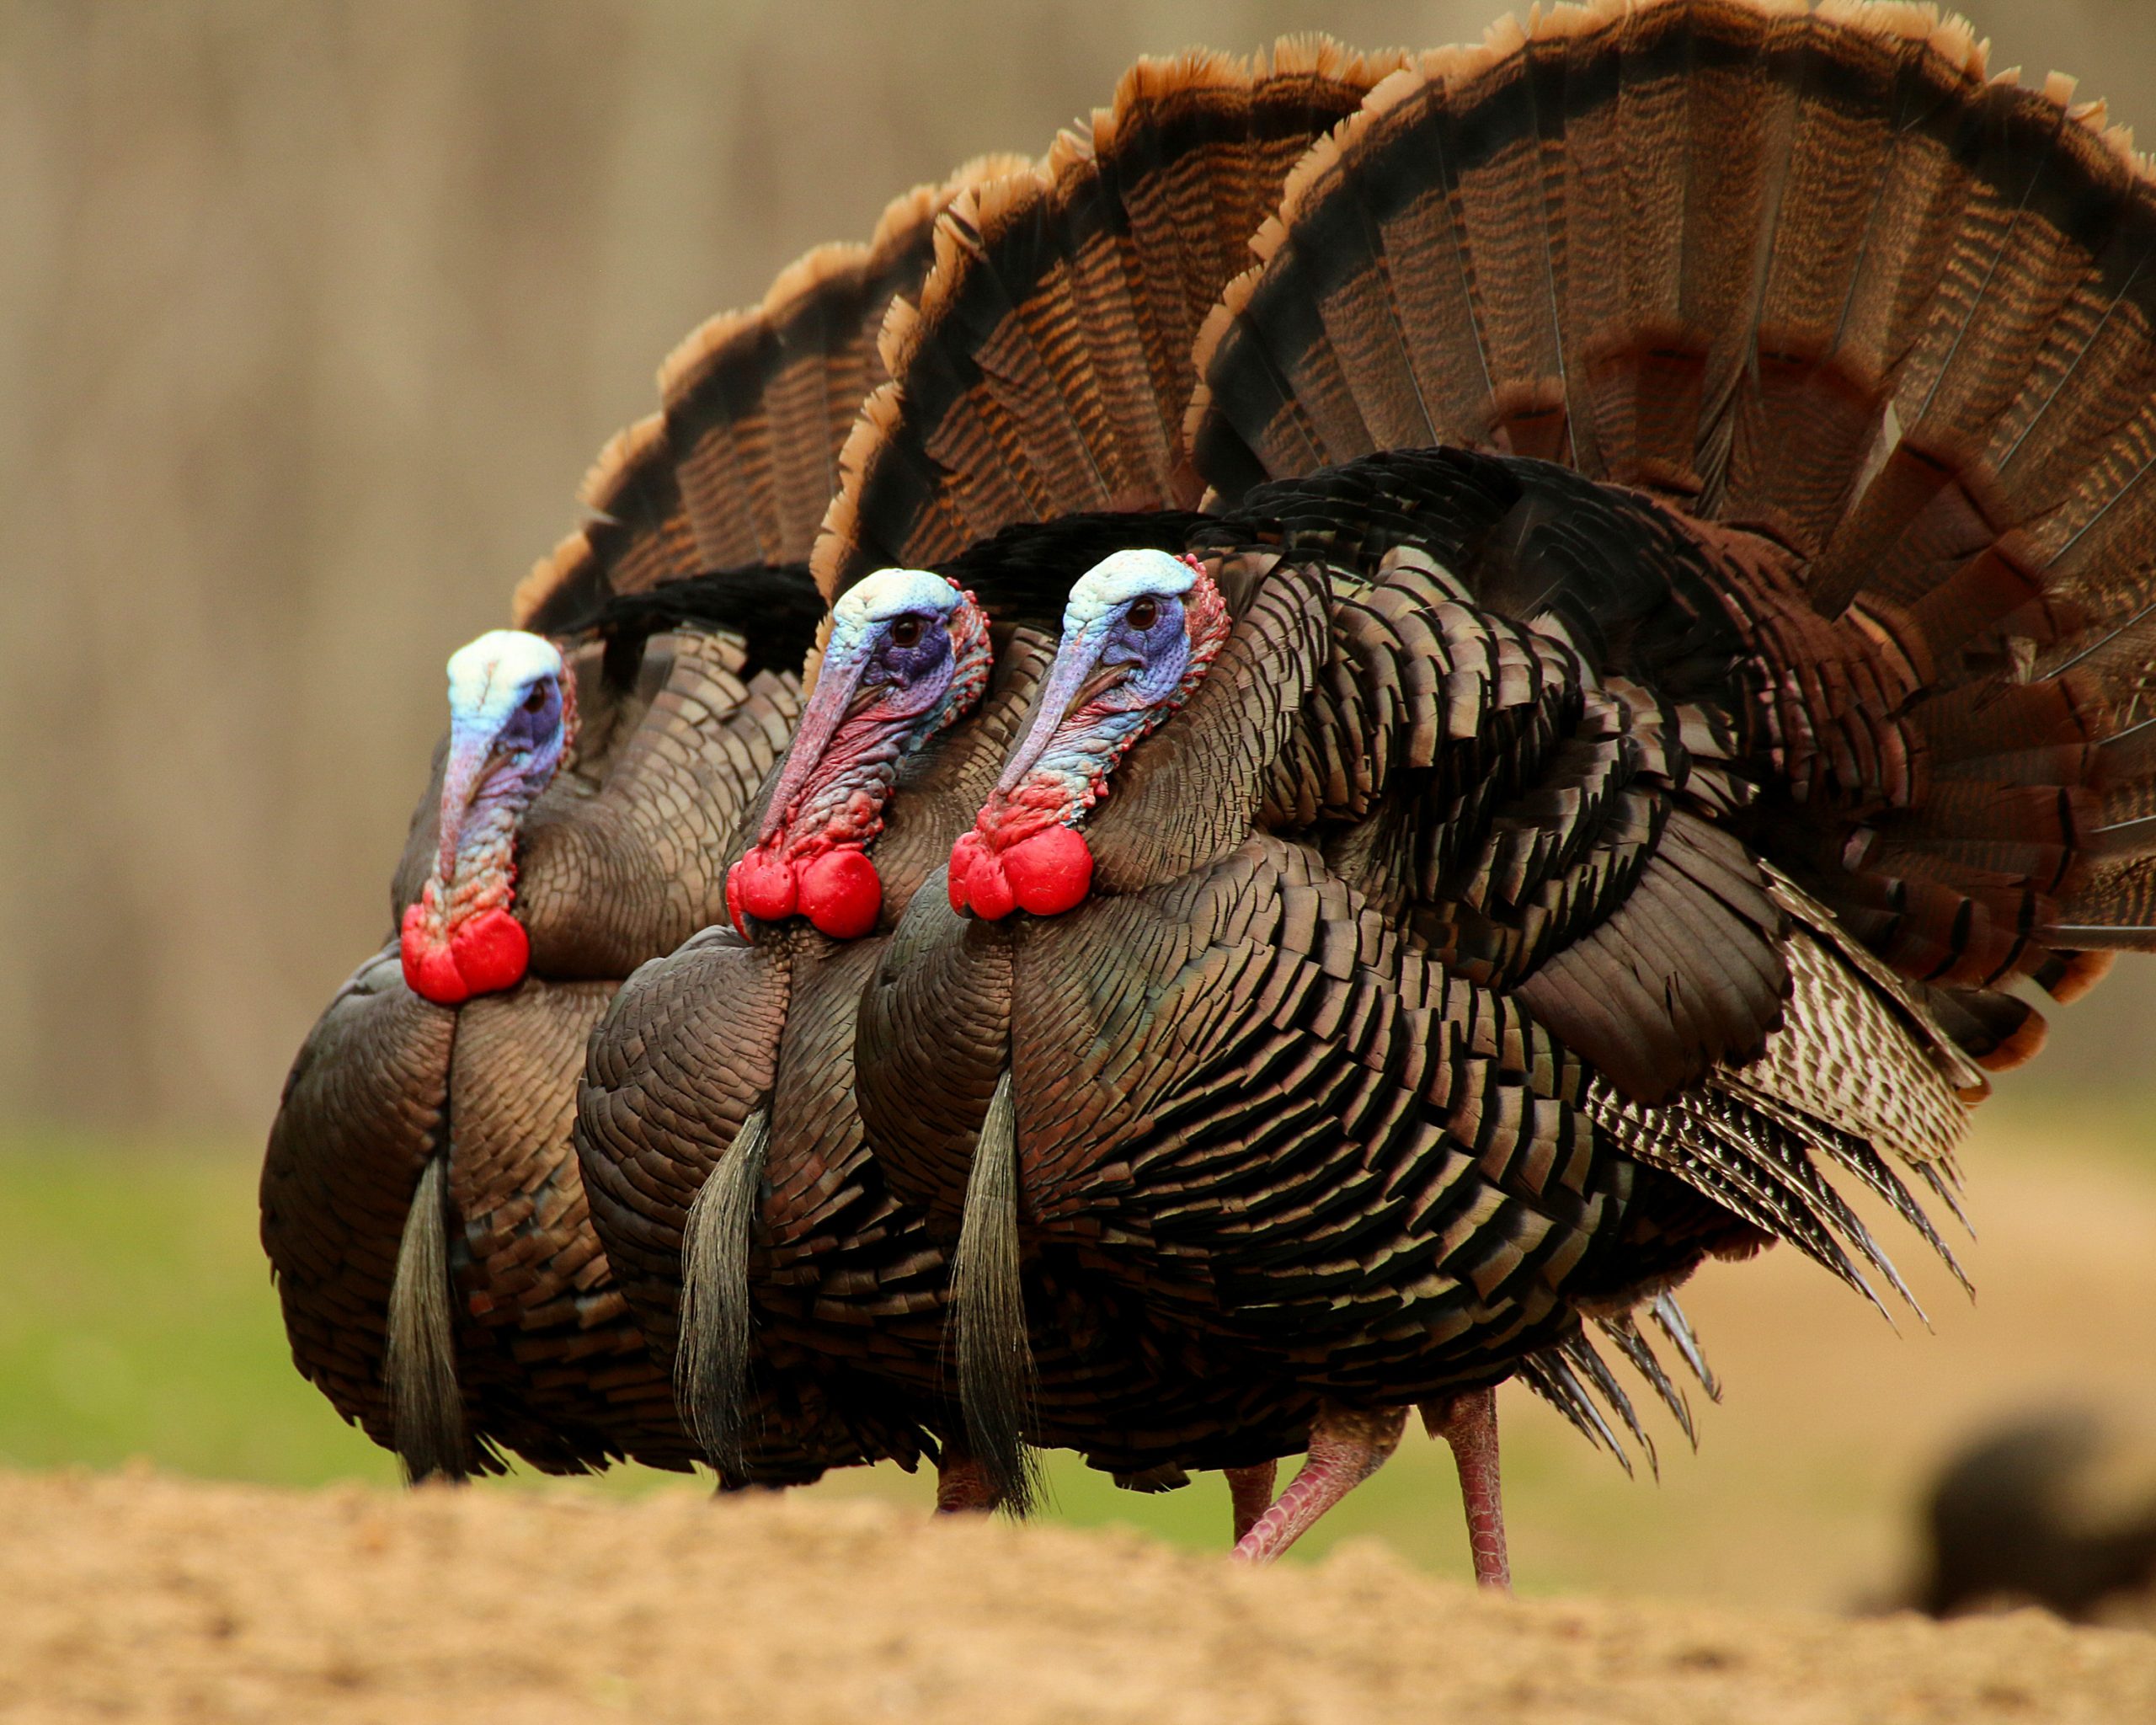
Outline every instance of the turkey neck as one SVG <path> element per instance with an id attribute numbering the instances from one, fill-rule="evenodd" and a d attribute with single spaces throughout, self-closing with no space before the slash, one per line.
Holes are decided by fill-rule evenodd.
<path id="1" fill-rule="evenodd" d="M 766 1218 L 775 1234 L 785 1235 L 803 1219 L 787 1213 L 798 1164 L 845 1174 L 862 1143 L 861 1112 L 851 1104 L 858 1065 L 856 1017 L 894 935 L 876 935 L 852 943 L 832 943 L 797 918 L 776 932 L 788 943 L 792 980 L 782 1070 L 778 1077 L 768 1177 L 775 1204 Z M 915 909 L 944 904 L 939 872 L 954 839 L 989 792 L 1005 753 L 1019 730 L 1053 653 L 1046 638 L 1029 629 L 995 627 L 995 669 L 989 688 L 975 711 L 903 763 L 873 854 L 885 889 L 885 914 L 904 927 Z M 894 1108 L 902 1119 L 946 1101 L 931 1070 Z M 949 1014 L 932 999 L 913 1008 L 923 1026 L 941 1026 Z M 806 1183 L 798 1188 L 802 1201 L 821 1200 Z M 834 1119 L 831 1097 L 844 1102 L 844 1120 Z M 899 1187 L 900 1196 L 926 1189 L 915 1183 Z"/>
<path id="2" fill-rule="evenodd" d="M 929 1210 L 932 1226 L 947 1243 L 957 1238 L 959 1201 L 975 1135 L 1007 1056 L 1008 935 L 984 926 L 971 929 L 949 909 L 942 875 L 953 838 L 968 826 L 992 788 L 1006 754 L 1020 734 L 1054 652 L 1036 631 L 997 625 L 995 631 L 995 673 L 989 692 L 974 714 L 952 729 L 892 801 L 874 855 L 890 903 L 895 891 L 904 908 L 859 1003 L 855 1087 L 867 1142 L 894 1195 Z"/>

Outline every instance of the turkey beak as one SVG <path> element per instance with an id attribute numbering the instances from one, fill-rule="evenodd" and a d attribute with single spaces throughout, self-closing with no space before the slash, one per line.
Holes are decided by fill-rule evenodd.
<path id="1" fill-rule="evenodd" d="M 1036 766 L 1071 712 L 1099 691 L 1097 685 L 1119 681 L 1127 672 L 1119 666 L 1106 679 L 1096 678 L 1107 638 L 1104 632 L 1081 633 L 1075 640 L 1066 638 L 1044 682 L 1034 720 L 1022 744 L 1008 761 L 995 789 L 1006 796 L 1019 786 Z"/>
<path id="2" fill-rule="evenodd" d="M 757 843 L 769 844 L 783 832 L 789 812 L 821 761 L 841 724 L 854 710 L 862 678 L 872 657 L 873 641 L 862 641 L 856 650 L 836 661 L 828 652 L 817 679 L 814 692 L 804 709 L 778 781 L 766 809 Z"/>
<path id="3" fill-rule="evenodd" d="M 497 728 L 459 715 L 453 717 L 450 744 L 445 764 L 440 805 L 437 873 L 445 894 L 452 884 L 461 832 L 472 803 L 494 761 Z"/>

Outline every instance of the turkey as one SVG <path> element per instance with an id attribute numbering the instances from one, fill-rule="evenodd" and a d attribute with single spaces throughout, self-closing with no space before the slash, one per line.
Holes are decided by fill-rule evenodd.
<path id="1" fill-rule="evenodd" d="M 1412 1405 L 1455 1439 L 1481 1578 L 1504 1575 L 1490 1387 L 1516 1371 L 1607 1435 L 1589 1391 L 1637 1425 L 1584 1328 L 1593 1324 L 1681 1410 L 1636 1319 L 1645 1311 L 1690 1351 L 1667 1295 L 1701 1260 L 1785 1241 L 1866 1291 L 1901 1280 L 1830 1177 L 1868 1185 L 1944 1254 L 1910 1182 L 1955 1204 L 1955 1144 L 1984 1076 L 2036 1051 L 2041 1019 L 2005 987 L 2021 977 L 2070 1000 L 2122 948 L 2145 947 L 2155 735 L 2139 711 L 2156 638 L 2149 616 L 2150 191 L 2135 158 L 2064 85 L 1990 81 L 1967 28 L 1906 8 L 1678 3 L 1570 9 L 1417 61 L 1311 150 L 1202 334 L 1182 457 L 1219 521 L 1174 555 L 1144 520 L 1073 589 L 1039 702 L 945 883 L 912 898 L 862 1003 L 854 1065 L 867 1145 L 896 1195 L 961 1226 L 955 1329 L 971 1432 L 1009 1431 L 1049 1282 L 1096 1353 L 1220 1361 L 1323 1401 L 1305 1471 L 1238 1547 L 1272 1557 L 1385 1458 Z M 815 568 L 833 595 L 884 565 L 934 566 L 1015 523 L 1192 500 L 1129 486 L 1130 435 L 1103 406 L 1144 303 L 1108 304 L 1053 268 L 1014 291 L 986 245 L 937 277 L 853 442 Z"/>
<path id="2" fill-rule="evenodd" d="M 711 930 L 630 980 L 591 1039 L 577 1135 L 598 1229 L 660 1356 L 675 1355 L 691 1423 L 729 1475 L 782 1482 L 743 1449 L 759 1407 L 835 1407 L 857 1420 L 897 1407 L 945 1450 L 944 1507 L 1026 1503 L 1032 1482 L 1020 1466 L 982 1471 L 947 1384 L 946 1302 L 955 1226 L 893 1199 L 867 1153 L 852 1097 L 857 1007 L 899 918 L 985 797 L 1028 707 L 1070 583 L 1134 528 L 1121 517 L 1027 527 L 927 568 L 890 569 L 852 586 L 838 601 L 793 749 L 750 820 L 727 888 L 734 931 Z M 966 294 L 896 304 L 883 337 L 885 358 L 958 355 L 969 378 L 1037 356 L 994 338 L 994 319 L 1035 271 L 1103 306 L 1144 299 L 1145 322 L 1093 360 L 1094 409 L 1115 427 L 1125 461 L 1102 484 L 1124 506 L 1168 505 L 1197 491 L 1177 457 L 1195 335 L 1301 153 L 1401 62 L 1292 40 L 1255 63 L 1204 53 L 1135 66 L 1085 132 L 1064 135 L 1041 163 L 984 183 L 958 198 L 939 226 L 935 280 L 963 280 Z M 1265 1507 L 1274 1459 L 1306 1443 L 1314 1398 L 1253 1387 L 1215 1354 L 1172 1359 L 1101 1348 L 1082 1327 L 1040 1333 L 1038 1431 L 1143 1489 L 1180 1482 L 1189 1467 L 1227 1468 L 1243 1521 Z M 1179 545 L 1198 516 L 1171 511 L 1146 527 L 1153 542 Z M 910 1104 L 938 1119 L 967 1105 L 930 1085 Z M 1009 398 L 1027 399 L 1033 377 L 1011 373 Z"/>
<path id="3" fill-rule="evenodd" d="M 262 1229 L 299 1370 L 419 1478 L 500 1470 L 508 1450 L 549 1471 L 578 1471 L 624 1456 L 678 1470 L 697 1457 L 593 1231 L 568 1134 L 585 1039 L 623 976 L 723 912 L 721 865 L 755 789 L 784 745 L 799 710 L 798 670 L 825 611 L 803 568 L 858 400 L 882 375 L 873 342 L 886 305 L 929 266 L 932 221 L 950 192 L 924 188 L 891 206 L 870 244 L 812 252 L 781 276 L 760 308 L 713 318 L 661 371 L 665 409 L 610 443 L 584 488 L 593 518 L 538 566 L 515 595 L 516 628 L 485 634 L 449 661 L 451 726 L 392 890 L 398 941 L 354 974 L 307 1039 L 289 1076 L 262 1172 Z"/>

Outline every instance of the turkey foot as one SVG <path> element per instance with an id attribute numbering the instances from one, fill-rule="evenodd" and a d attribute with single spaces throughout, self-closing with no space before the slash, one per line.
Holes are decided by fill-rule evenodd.
<path id="1" fill-rule="evenodd" d="M 1481 1588 L 1509 1593 L 1511 1583 L 1501 1497 L 1499 1449 L 1494 1388 L 1486 1388 L 1422 1404 L 1420 1410 L 1428 1434 L 1444 1439 L 1453 1451 L 1461 1488 L 1476 1582 Z"/>
<path id="2" fill-rule="evenodd" d="M 939 1467 L 935 1513 L 938 1515 L 990 1512 L 997 1506 L 997 1498 L 985 1466 L 970 1452 L 947 1442 Z"/>
<path id="3" fill-rule="evenodd" d="M 1269 1461 L 1262 1463 L 1224 1470 L 1230 1493 L 1233 1519 L 1233 1538 L 1239 1545 L 1273 1504 L 1278 1473 L 1278 1461 Z"/>
<path id="4" fill-rule="evenodd" d="M 1327 1407 L 1314 1425 L 1306 1461 L 1286 1491 L 1238 1541 L 1231 1559 L 1251 1563 L 1269 1562 L 1278 1557 L 1348 1493 L 1373 1474 L 1397 1446 L 1406 1421 L 1405 1408 L 1370 1412 Z"/>

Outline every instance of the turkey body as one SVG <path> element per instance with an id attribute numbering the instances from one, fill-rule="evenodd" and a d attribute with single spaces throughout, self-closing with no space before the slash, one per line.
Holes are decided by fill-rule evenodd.
<path id="1" fill-rule="evenodd" d="M 683 1469 L 696 1455 L 675 1416 L 668 1373 L 649 1354 L 594 1234 L 569 1135 L 584 1044 L 618 985 L 607 964 L 616 952 L 654 949 L 708 919 L 731 823 L 789 733 L 799 693 L 792 673 L 747 669 L 741 644 L 717 635 L 660 637 L 644 654 L 645 692 L 609 703 L 587 653 L 599 722 L 584 732 L 594 746 L 568 764 L 531 810 L 519 895 L 532 934 L 533 972 L 512 991 L 444 1008 L 407 987 L 393 948 L 362 968 L 334 1001 L 298 1055 L 271 1138 L 262 1182 L 263 1226 L 298 1360 L 340 1410 L 425 1473 L 494 1468 L 504 1448 L 550 1471 L 578 1471 L 623 1457 Z M 463 1436 L 403 1432 L 386 1384 L 392 1287 L 414 1200 L 440 1208 L 451 1295 L 442 1312 L 462 1389 Z M 408 903 L 435 849 L 431 795 L 421 803 L 397 897 Z"/>
<path id="2" fill-rule="evenodd" d="M 1537 769 L 1608 769 L 1556 727 L 1504 726 L 1502 713 L 1566 717 L 1560 653 L 1538 689 L 1528 654 L 1469 701 L 1465 666 L 1456 712 L 1476 718 L 1443 758 L 1402 766 L 1429 802 L 1470 796 L 1460 834 L 1423 818 L 1424 851 L 1382 842 L 1404 794 L 1365 771 L 1371 812 L 1318 843 L 1262 830 L 1261 812 L 1294 806 L 1293 772 L 1334 716 L 1314 693 L 1350 660 L 1331 629 L 1326 574 L 1272 553 L 1237 553 L 1215 564 L 1244 608 L 1239 628 L 1187 711 L 1119 767 L 1114 793 L 1083 827 L 1094 859 L 1094 896 L 1065 916 L 987 922 L 960 916 L 939 892 L 916 895 L 862 1004 L 857 1078 L 869 1140 L 894 1188 L 957 1231 L 995 1088 L 1008 1073 L 1022 1253 L 1051 1330 L 1101 1335 L 1102 1346 L 1241 1378 L 1246 1410 L 1383 1406 L 1439 1401 L 1502 1380 L 1536 1354 L 1547 1386 L 1577 1412 L 1577 1372 L 1599 1373 L 1579 1343 L 1582 1313 L 1618 1318 L 1680 1280 L 1707 1252 L 1749 1253 L 1769 1235 L 1646 1161 L 1609 1115 L 1607 1081 L 1503 989 L 1473 979 L 1407 924 L 1402 876 L 1434 852 L 1474 858 L 1492 825 L 1558 792 Z M 1422 590 L 1425 617 L 1439 604 L 1412 562 L 1360 602 Z M 1507 633 L 1470 634 L 1462 609 L 1453 645 L 1482 649 L 1496 672 Z M 1748 907 L 1778 932 L 1782 913 L 1763 895 Z M 1399 730 L 1444 734 L 1427 717 L 1401 713 Z M 1278 524 L 1248 516 L 1223 526 L 1270 533 Z M 1822 1227 L 1819 1249 L 1839 1268 L 1847 1263 Z M 1043 1401 L 1058 1373 L 1038 1366 Z"/>
<path id="3" fill-rule="evenodd" d="M 1588 8 L 1421 59 L 1310 150 L 1200 335 L 1183 451 L 1235 550 L 1193 537 L 1234 623 L 1217 664 L 1134 741 L 1070 733 L 1092 777 L 1059 818 L 1086 841 L 1092 891 L 1078 910 L 985 924 L 917 897 L 864 1001 L 857 1073 L 870 1146 L 902 1196 L 963 1226 L 983 1157 L 1009 1155 L 1017 1176 L 1001 1227 L 1029 1268 L 1197 1352 L 1221 1348 L 1351 1408 L 1399 1407 L 1561 1359 L 1609 1400 L 1582 1327 L 1599 1324 L 1638 1365 L 1634 1317 L 1706 1257 L 1785 1240 L 1860 1286 L 1899 1279 L 1829 1176 L 1866 1184 L 1942 1251 L 1911 1183 L 1951 1204 L 1965 1106 L 2041 1039 L 2016 977 L 2072 999 L 2118 948 L 2143 945 L 2149 744 L 2136 715 L 2153 666 L 2145 447 L 2156 353 L 2143 269 L 2156 227 L 2143 170 L 2063 93 L 1987 80 L 1968 35 L 1884 8 L 1820 17 L 1722 3 Z M 834 594 L 878 561 L 930 561 L 1023 521 L 1115 508 L 1124 433 L 1090 419 L 1077 291 L 985 227 L 976 254 L 936 275 L 815 562 Z M 1086 661 L 1072 718 L 1117 716 L 1108 662 Z M 1066 622 L 1065 655 L 1129 592 L 1102 588 Z M 993 278 L 1010 312 L 965 323 L 969 271 Z M 936 1083 L 965 1106 L 931 1117 L 917 1102 Z"/>

